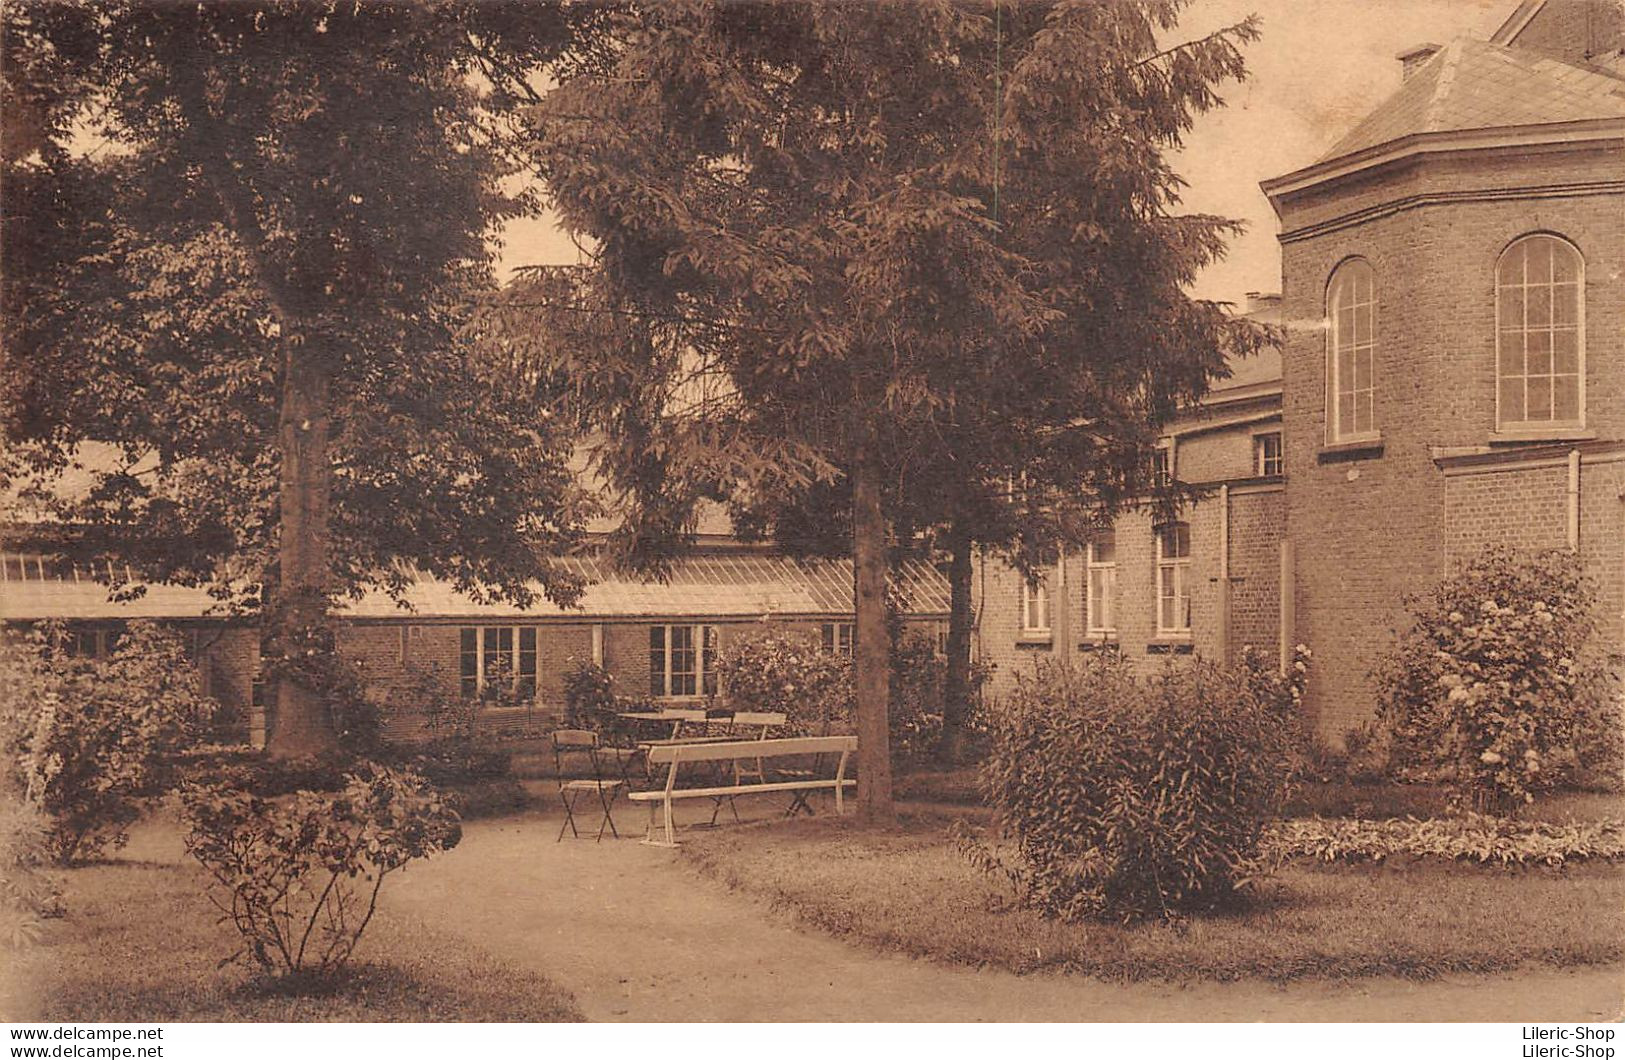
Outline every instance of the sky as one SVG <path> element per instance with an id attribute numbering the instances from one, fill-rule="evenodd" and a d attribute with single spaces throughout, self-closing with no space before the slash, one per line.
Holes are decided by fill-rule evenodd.
<path id="1" fill-rule="evenodd" d="M 1188 183 L 1183 204 L 1188 211 L 1233 217 L 1246 223 L 1246 233 L 1234 241 L 1226 259 L 1204 271 L 1192 293 L 1196 296 L 1243 304 L 1247 291 L 1276 292 L 1280 289 L 1276 218 L 1258 182 L 1307 166 L 1400 85 L 1399 53 L 1424 42 L 1444 44 L 1461 35 L 1485 40 L 1517 6 L 1517 0 L 1194 0 L 1184 19 L 1182 36 L 1193 39 L 1256 13 L 1262 20 L 1262 39 L 1246 48 L 1249 80 L 1222 88 L 1226 106 L 1199 118 L 1174 166 Z M 521 221 L 508 230 L 502 263 L 504 276 L 520 265 L 576 263 L 579 251 L 549 217 Z"/>

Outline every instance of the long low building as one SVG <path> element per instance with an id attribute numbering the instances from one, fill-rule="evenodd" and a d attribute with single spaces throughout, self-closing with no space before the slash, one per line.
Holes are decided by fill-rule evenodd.
<path id="1" fill-rule="evenodd" d="M 500 699 L 507 707 L 488 706 L 492 721 L 511 722 L 516 714 L 543 724 L 557 719 L 564 707 L 564 675 L 582 662 L 606 668 L 620 693 L 670 703 L 702 703 L 717 692 L 716 659 L 733 644 L 765 629 L 799 632 L 829 651 L 850 652 L 852 640 L 852 566 L 848 560 L 796 561 L 763 549 L 717 543 L 677 563 L 662 582 L 633 578 L 590 555 L 556 560 L 588 584 L 576 606 L 563 608 L 542 599 L 527 607 L 477 601 L 442 581 L 416 577 L 399 602 L 376 590 L 338 609 L 338 650 L 357 665 L 385 708 L 386 733 L 407 738 L 424 732 L 425 717 L 390 707 L 389 688 L 415 672 L 433 675 L 449 698 Z M 69 624 L 69 651 L 93 655 L 108 654 L 125 624 L 136 619 L 158 620 L 181 629 L 209 694 L 220 702 L 240 738 L 262 746 L 269 723 L 260 678 L 260 635 L 254 619 L 221 614 L 219 602 L 202 589 L 152 584 L 134 599 L 118 599 L 108 592 L 112 573 L 61 568 L 41 554 L 0 555 L 0 623 L 15 625 L 55 619 Z M 926 563 L 911 560 L 893 574 L 907 626 L 940 638 L 945 628 L 949 593 L 943 576 Z M 500 680 L 507 695 L 490 698 Z"/>

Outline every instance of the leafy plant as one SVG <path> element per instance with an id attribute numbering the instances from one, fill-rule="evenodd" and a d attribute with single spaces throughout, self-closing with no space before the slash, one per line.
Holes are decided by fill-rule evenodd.
<path id="1" fill-rule="evenodd" d="M 422 719 L 431 740 L 465 741 L 474 738 L 476 706 L 466 698 L 452 693 L 447 678 L 439 664 L 413 659 L 404 666 L 400 675 L 391 682 L 386 693 L 388 708 L 392 713 Z"/>
<path id="2" fill-rule="evenodd" d="M 614 689 L 613 678 L 604 667 L 589 661 L 579 661 L 563 675 L 563 688 L 565 704 L 565 724 L 571 728 L 595 728 L 619 709 L 619 701 Z"/>
<path id="3" fill-rule="evenodd" d="M 187 849 L 214 879 L 208 897 L 242 936 L 243 947 L 226 960 L 247 959 L 271 978 L 296 980 L 332 976 L 348 961 L 373 916 L 385 877 L 413 861 L 456 846 L 462 834 L 457 816 L 417 774 L 365 763 L 347 778 L 344 789 L 336 793 L 301 792 L 281 801 L 220 787 L 187 786 L 182 799 Z"/>
<path id="4" fill-rule="evenodd" d="M 1136 920 L 1149 917 L 1168 919 L 1221 905 L 1264 868 L 1260 839 L 1288 792 L 1297 740 L 1291 685 L 1255 663 L 1228 669 L 1201 662 L 1141 678 L 1128 664 L 1108 656 L 1081 668 L 1049 663 L 1018 679 L 1013 694 L 994 711 L 992 751 L 984 767 L 984 782 L 1003 837 L 1013 844 L 1008 856 L 961 836 L 961 848 L 983 869 L 1007 876 L 1024 904 L 1061 919 Z"/>
<path id="5" fill-rule="evenodd" d="M 1387 733 L 1392 766 L 1403 774 L 1431 776 L 1450 786 L 1455 807 L 1507 814 L 1584 771 L 1603 766 L 1617 775 L 1622 751 L 1618 680 L 1589 650 L 1597 599 L 1577 557 L 1566 551 L 1521 553 L 1495 545 L 1439 584 L 1431 593 L 1407 600 L 1413 621 L 1378 671 L 1378 717 Z"/>
<path id="6" fill-rule="evenodd" d="M 728 705 L 736 711 L 784 712 L 789 729 L 797 734 L 818 735 L 847 730 L 854 715 L 853 663 L 848 655 L 823 651 L 812 636 L 776 630 L 738 640 L 720 654 L 717 669 Z"/>
<path id="7" fill-rule="evenodd" d="M 63 627 L 48 624 L 0 643 L 0 676 L 11 698 L 11 707 L 0 716 L 0 734 L 11 784 L 49 820 L 51 858 L 63 864 L 126 842 L 128 825 L 139 817 L 143 802 L 171 788 L 179 753 L 198 742 L 209 721 L 214 702 L 202 695 L 196 668 L 187 660 L 178 635 L 153 623 L 134 622 L 108 660 L 68 655 L 53 648 L 65 636 Z"/>
<path id="8" fill-rule="evenodd" d="M 19 950 L 38 943 L 47 918 L 61 914 L 60 894 L 56 879 L 48 867 L 53 855 L 50 824 L 34 803 L 13 795 L 0 800 L 0 950 Z"/>
<path id="9" fill-rule="evenodd" d="M 1301 857 L 1324 861 L 1377 861 L 1400 856 L 1437 858 L 1509 865 L 1558 865 L 1574 860 L 1625 858 L 1625 821 L 1601 821 L 1555 824 L 1538 822 L 1528 823 L 1481 815 L 1454 818 L 1373 820 L 1308 818 L 1280 822 L 1269 830 L 1264 844 L 1271 853 L 1282 858 Z"/>

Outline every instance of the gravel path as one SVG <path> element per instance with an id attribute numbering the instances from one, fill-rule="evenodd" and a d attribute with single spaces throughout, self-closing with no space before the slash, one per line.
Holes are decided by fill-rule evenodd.
<path id="1" fill-rule="evenodd" d="M 559 817 L 534 813 L 467 825 L 462 845 L 453 853 L 410 868 L 394 881 L 387 902 L 513 962 L 534 968 L 574 993 L 589 1019 L 614 1021 L 1589 1021 L 1619 1018 L 1625 1006 L 1625 969 L 1539 970 L 1508 976 L 1462 976 L 1426 983 L 1377 978 L 1356 983 L 1117 985 L 1058 975 L 1019 976 L 883 955 L 789 927 L 756 905 L 699 876 L 672 851 L 644 846 L 634 839 L 554 843 Z M 631 811 L 617 811 L 617 822 L 636 833 Z"/>

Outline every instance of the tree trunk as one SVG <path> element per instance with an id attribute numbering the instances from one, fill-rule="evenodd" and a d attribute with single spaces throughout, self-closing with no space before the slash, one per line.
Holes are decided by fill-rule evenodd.
<path id="1" fill-rule="evenodd" d="M 860 819 L 870 823 L 889 824 L 895 822 L 889 742 L 889 698 L 891 639 L 887 619 L 888 527 L 882 504 L 883 471 L 879 461 L 877 432 L 871 414 L 859 431 L 853 463 L 853 537 L 855 628 L 855 670 L 859 776 L 858 799 Z"/>
<path id="2" fill-rule="evenodd" d="M 973 620 L 971 592 L 972 588 L 972 544 L 968 531 L 957 518 L 951 526 L 948 537 L 950 556 L 949 570 L 950 608 L 946 653 L 942 731 L 938 749 L 939 761 L 953 764 L 963 757 L 966 739 L 965 728 L 971 705 L 970 668 L 971 633 Z"/>
<path id="3" fill-rule="evenodd" d="M 277 585 L 266 628 L 274 657 L 308 661 L 311 647 L 322 652 L 332 641 L 327 634 L 330 469 L 328 404 L 331 380 L 323 349 L 312 349 L 301 335 L 288 336 L 280 426 L 280 517 Z M 334 750 L 338 742 L 323 690 L 280 665 L 272 678 L 274 714 L 268 721 L 267 749 L 275 757 L 292 757 Z"/>

